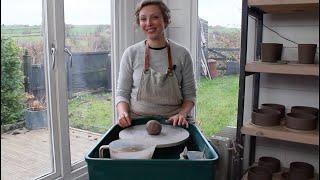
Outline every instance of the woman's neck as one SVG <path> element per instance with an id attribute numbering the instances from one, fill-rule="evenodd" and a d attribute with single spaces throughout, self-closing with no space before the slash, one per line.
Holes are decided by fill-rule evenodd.
<path id="1" fill-rule="evenodd" d="M 162 38 L 154 40 L 148 39 L 147 38 L 147 42 L 149 46 L 149 47 L 156 48 L 160 48 L 166 46 L 167 42 L 165 37 L 160 37 Z"/>

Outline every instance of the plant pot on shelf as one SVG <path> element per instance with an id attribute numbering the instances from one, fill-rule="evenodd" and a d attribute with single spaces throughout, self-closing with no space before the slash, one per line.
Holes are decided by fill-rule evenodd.
<path id="1" fill-rule="evenodd" d="M 39 109 L 27 108 L 25 112 L 25 124 L 27 129 L 36 130 L 36 129 L 47 128 L 48 126 L 47 112 L 47 108 L 43 109 Z"/>
<path id="2" fill-rule="evenodd" d="M 264 62 L 273 62 L 273 63 L 281 60 L 283 44 L 275 43 L 262 43 L 261 48 L 261 61 Z"/>
<path id="3" fill-rule="evenodd" d="M 314 64 L 315 60 L 315 56 L 317 45 L 318 44 L 298 44 L 298 62 L 301 64 Z"/>

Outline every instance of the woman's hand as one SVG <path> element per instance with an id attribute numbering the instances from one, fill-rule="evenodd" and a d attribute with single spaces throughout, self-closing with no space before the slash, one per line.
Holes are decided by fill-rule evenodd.
<path id="1" fill-rule="evenodd" d="M 179 113 L 175 115 L 170 117 L 168 120 L 168 122 L 172 122 L 173 126 L 179 125 L 183 125 L 181 126 L 185 125 L 187 129 L 189 126 L 188 121 L 186 119 L 186 113 Z"/>
<path id="2" fill-rule="evenodd" d="M 124 111 L 120 113 L 119 114 L 118 123 L 120 126 L 120 127 L 124 128 L 130 126 L 132 121 L 131 117 L 129 116 L 128 112 Z"/>

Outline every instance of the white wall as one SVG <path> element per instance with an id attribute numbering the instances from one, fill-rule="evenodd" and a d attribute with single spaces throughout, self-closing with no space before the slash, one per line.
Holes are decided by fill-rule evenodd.
<path id="1" fill-rule="evenodd" d="M 319 77 L 305 76 L 287 75 L 261 74 L 260 93 L 259 104 L 266 103 L 277 103 L 285 105 L 287 112 L 290 111 L 291 106 L 298 105 L 311 106 L 319 108 Z M 264 24 L 273 29 L 285 37 L 299 43 L 314 43 L 318 45 L 316 59 L 316 63 L 319 64 L 319 16 L 317 12 L 316 14 L 293 14 L 271 15 L 264 15 Z M 269 139 L 263 138 L 257 138 L 256 161 L 261 156 L 273 156 L 280 159 L 283 164 L 287 168 L 292 161 L 302 161 L 312 163 L 318 173 L 319 171 L 319 147 L 315 146 Z M 282 57 L 283 60 L 296 61 L 298 57 L 297 50 L 297 45 L 281 38 L 273 32 L 265 28 L 263 29 L 263 42 L 269 42 L 282 43 L 284 46 Z M 244 118 L 246 121 L 250 121 L 252 102 L 252 78 L 248 76 L 246 83 L 246 88 L 245 111 Z M 254 56 L 254 49 L 252 46 L 255 40 L 251 33 L 254 31 L 255 23 L 250 17 L 249 19 L 249 28 L 251 32 L 248 33 L 248 62 L 252 61 Z"/>

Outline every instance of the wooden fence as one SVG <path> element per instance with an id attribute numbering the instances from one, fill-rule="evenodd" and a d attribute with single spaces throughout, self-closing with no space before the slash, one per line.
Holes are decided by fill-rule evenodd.
<path id="1" fill-rule="evenodd" d="M 69 99 L 75 93 L 88 90 L 104 89 L 111 92 L 111 60 L 109 52 L 92 52 L 88 53 L 72 53 L 72 62 L 67 54 L 65 58 L 67 69 L 67 81 L 68 93 Z M 43 97 L 46 93 L 44 64 L 31 64 L 31 58 L 27 53 L 23 57 L 24 67 L 25 83 L 25 91 L 32 93 L 37 97 Z"/>

